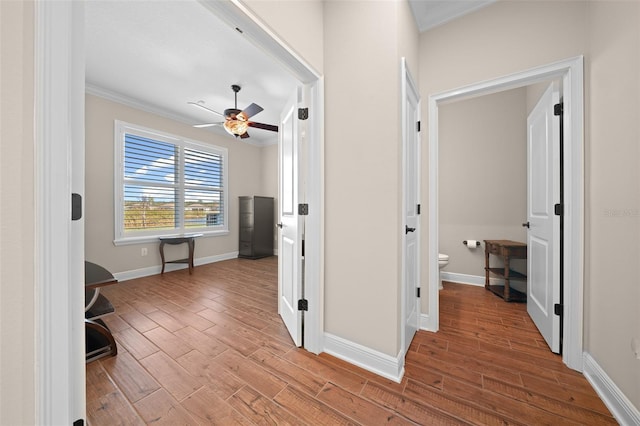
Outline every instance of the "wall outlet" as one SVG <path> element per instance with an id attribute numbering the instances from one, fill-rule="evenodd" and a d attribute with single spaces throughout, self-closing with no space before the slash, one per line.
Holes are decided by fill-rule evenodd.
<path id="1" fill-rule="evenodd" d="M 146 247 L 142 247 L 144 248 L 141 248 L 141 256 L 147 256 L 148 252 L 148 249 Z"/>

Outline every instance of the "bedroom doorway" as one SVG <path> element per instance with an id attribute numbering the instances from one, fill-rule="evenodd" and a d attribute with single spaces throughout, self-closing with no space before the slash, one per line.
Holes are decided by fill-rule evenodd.
<path id="1" fill-rule="evenodd" d="M 289 49 L 273 38 L 262 25 L 232 2 L 211 2 L 206 5 L 234 28 L 241 26 L 245 35 L 270 54 L 297 78 L 308 94 L 308 107 L 310 111 L 308 125 L 309 154 L 306 169 L 307 201 L 310 207 L 306 222 L 305 243 L 306 270 L 305 274 L 306 292 L 309 308 L 305 322 L 307 351 L 317 353 L 322 349 L 321 256 L 322 169 L 319 162 L 322 157 L 322 78 Z M 83 152 L 84 105 L 83 96 L 77 96 L 79 89 L 85 86 L 83 67 L 84 63 L 84 4 L 79 2 L 60 7 L 37 3 L 39 37 L 35 61 L 40 64 L 36 78 L 40 87 L 56 87 L 55 99 L 44 97 L 42 116 L 49 118 L 38 126 L 42 140 L 53 140 L 62 145 L 61 154 L 67 152 L 66 141 L 78 141 L 77 153 Z M 72 424 L 84 410 L 84 362 L 77 359 L 83 351 L 83 336 L 78 327 L 64 327 L 59 325 L 69 323 L 68 310 L 57 309 L 60 296 L 70 292 L 81 293 L 81 281 L 62 279 L 63 287 L 55 294 L 44 291 L 37 307 L 39 311 L 38 331 L 45 334 L 51 324 L 55 324 L 58 336 L 54 342 L 45 341 L 40 343 L 37 365 L 41 366 L 37 374 L 41 382 L 39 398 L 41 421 L 48 424 Z M 56 261 L 58 253 L 67 260 L 75 258 L 75 251 L 60 251 L 60 243 L 75 241 L 75 234 L 66 228 L 46 224 L 44 233 L 65 233 L 57 239 L 57 247 L 43 246 L 38 270 L 48 270 L 66 263 Z M 41 153 L 44 170 L 60 170 L 60 159 L 48 150 Z M 73 111 L 73 117 L 69 126 L 60 126 L 55 111 Z M 53 199 L 52 208 L 63 213 L 69 208 L 65 196 Z M 57 186 L 55 193 L 70 194 L 71 182 Z M 74 158 L 73 167 L 84 171 L 84 163 Z M 82 258 L 72 265 L 74 271 L 82 271 Z M 55 379 L 61 374 L 68 376 L 63 382 Z M 57 348 L 64 342 L 69 343 L 63 349 Z M 50 192 L 43 199 L 51 199 Z M 69 360 L 76 360 L 70 367 Z M 63 58 L 54 62 L 51 58 Z M 71 276 L 66 268 L 64 274 Z"/>

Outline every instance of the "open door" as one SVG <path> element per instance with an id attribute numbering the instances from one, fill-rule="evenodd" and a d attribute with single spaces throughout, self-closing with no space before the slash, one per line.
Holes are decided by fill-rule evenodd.
<path id="1" fill-rule="evenodd" d="M 528 187 L 527 224 L 528 228 L 527 301 L 527 310 L 542 335 L 553 352 L 560 353 L 560 316 L 553 312 L 560 299 L 560 217 L 555 214 L 555 204 L 560 202 L 560 129 L 559 118 L 554 115 L 554 105 L 559 104 L 559 92 L 557 83 L 552 83 L 545 92 L 527 119 L 528 167 Z"/>
<path id="2" fill-rule="evenodd" d="M 403 195 L 404 228 L 403 255 L 403 284 L 404 292 L 403 315 L 404 332 L 403 341 L 404 352 L 406 353 L 419 325 L 419 304 L 418 293 L 420 264 L 419 243 L 419 179 L 420 159 L 418 123 L 419 119 L 419 97 L 417 89 L 403 58 L 402 63 L 402 89 L 403 107 L 402 111 L 403 127 Z"/>
<path id="3" fill-rule="evenodd" d="M 301 94 L 299 88 L 290 99 L 282 113 L 279 128 L 279 187 L 278 258 L 278 311 L 284 322 L 296 346 L 303 346 L 302 313 L 298 308 L 298 301 L 303 298 L 302 289 L 303 266 L 302 247 L 302 235 L 304 231 L 299 210 L 300 196 L 299 173 L 300 156 L 298 107 Z"/>

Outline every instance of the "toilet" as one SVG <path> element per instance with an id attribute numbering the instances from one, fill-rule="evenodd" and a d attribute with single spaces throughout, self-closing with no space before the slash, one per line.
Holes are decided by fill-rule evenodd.
<path id="1" fill-rule="evenodd" d="M 449 262 L 449 257 L 448 255 L 439 253 L 438 255 L 439 275 L 439 290 L 443 289 L 443 287 L 441 275 L 441 271 Z"/>

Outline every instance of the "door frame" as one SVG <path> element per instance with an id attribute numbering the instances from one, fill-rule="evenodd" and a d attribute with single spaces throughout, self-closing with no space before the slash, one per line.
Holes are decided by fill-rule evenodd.
<path id="1" fill-rule="evenodd" d="M 564 289 L 563 362 L 569 367 L 578 371 L 583 371 L 583 347 L 584 227 L 584 91 L 583 87 L 584 75 L 584 59 L 582 55 L 575 57 L 493 79 L 450 90 L 429 96 L 429 185 L 428 189 L 429 205 L 428 243 L 429 265 L 428 279 L 429 283 L 429 315 L 423 316 L 422 328 L 431 331 L 439 330 L 438 263 L 439 236 L 438 231 L 438 107 L 447 103 L 526 86 L 550 79 L 558 78 L 562 80 L 564 111 L 564 193 L 565 197 L 564 238 Z"/>
<path id="2" fill-rule="evenodd" d="M 84 3 L 70 1 L 60 2 L 36 1 L 35 6 L 35 149 L 36 163 L 35 186 L 36 226 L 34 262 L 35 277 L 36 390 L 36 424 L 69 424 L 86 417 L 85 384 L 84 309 L 84 219 L 71 221 L 71 192 L 84 195 L 84 99 L 85 95 L 84 20 Z"/>
<path id="3" fill-rule="evenodd" d="M 421 157 L 421 148 L 420 133 L 415 126 L 412 130 L 407 127 L 407 109 L 406 105 L 408 101 L 410 91 L 416 94 L 417 100 L 416 108 L 418 117 L 420 117 L 420 93 L 410 72 L 405 57 L 401 58 L 401 69 L 402 77 L 401 86 L 402 106 L 401 111 L 403 155 L 402 156 L 402 170 L 406 170 L 406 152 L 409 141 L 408 131 L 416 131 L 416 150 L 415 154 L 418 162 Z M 409 284 L 407 280 L 406 267 L 407 258 L 406 253 L 406 232 L 401 228 L 402 236 L 402 245 L 401 260 L 402 264 L 401 293 L 401 313 L 402 317 L 401 324 L 401 347 L 404 352 L 409 342 L 406 342 L 406 337 L 407 327 L 406 322 L 407 308 L 406 304 Z M 417 287 L 420 288 L 420 276 L 419 272 L 421 269 L 420 241 L 421 217 L 418 212 L 417 221 L 417 234 L 416 238 L 417 252 L 417 263 L 416 267 L 417 275 Z M 402 182 L 403 187 L 402 198 L 402 207 L 403 225 L 405 221 L 406 199 L 406 191 L 408 183 L 406 180 L 406 175 L 403 171 Z M 420 204 L 420 166 L 416 167 L 416 177 L 415 188 L 418 199 L 418 204 Z M 420 299 L 416 296 L 417 300 L 416 304 L 417 318 L 416 330 L 420 328 Z"/>
<path id="4" fill-rule="evenodd" d="M 324 284 L 324 257 L 323 209 L 324 201 L 323 193 L 324 133 L 324 83 L 321 75 L 282 40 L 249 9 L 237 0 L 198 0 L 205 6 L 233 28 L 240 28 L 242 34 L 284 66 L 303 85 L 303 101 L 309 109 L 306 137 L 307 145 L 306 163 L 301 165 L 305 170 L 305 201 L 309 206 L 309 212 L 305 220 L 305 266 L 304 270 L 305 298 L 308 302 L 308 309 L 305 313 L 304 322 L 304 347 L 307 351 L 318 354 L 324 350 L 324 324 L 323 320 L 324 304 L 323 292 Z"/>
<path id="5" fill-rule="evenodd" d="M 83 308 L 78 319 L 74 310 L 64 306 L 84 306 L 83 292 L 75 287 L 83 284 L 83 264 L 71 265 L 78 248 L 70 227 L 56 226 L 57 221 L 70 217 L 70 196 L 73 186 L 71 179 L 72 164 L 77 158 L 70 145 L 73 138 L 84 134 L 84 2 L 57 2 L 37 1 L 36 6 L 36 134 L 35 151 L 37 164 L 36 189 L 36 213 L 37 229 L 35 269 L 36 273 L 36 346 L 37 370 L 36 420 L 40 424 L 69 424 L 79 418 L 85 418 L 84 337 L 79 342 L 76 336 L 85 329 L 72 326 L 84 320 Z M 306 222 L 306 296 L 310 308 L 305 318 L 305 349 L 317 354 L 323 351 L 323 191 L 324 99 L 323 78 L 245 7 L 233 0 L 199 0 L 229 24 L 242 29 L 245 35 L 286 67 L 304 86 L 308 95 L 309 116 L 308 127 L 307 201 L 310 207 Z"/>

